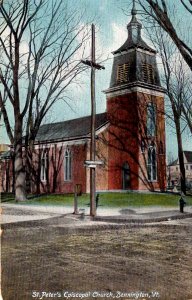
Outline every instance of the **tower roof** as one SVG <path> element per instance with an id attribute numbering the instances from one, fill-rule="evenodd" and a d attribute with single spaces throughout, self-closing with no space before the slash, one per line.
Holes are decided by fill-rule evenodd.
<path id="1" fill-rule="evenodd" d="M 137 16 L 137 11 L 135 5 L 135 1 L 133 0 L 133 6 L 131 12 L 132 17 L 131 20 L 127 26 L 128 32 L 128 37 L 124 44 L 118 49 L 112 53 L 115 54 L 123 52 L 121 51 L 126 51 L 132 48 L 139 48 L 150 51 L 151 52 L 156 53 L 156 51 L 149 46 L 148 46 L 146 42 L 144 42 L 141 36 L 141 33 L 142 25 L 137 19 L 136 14 Z"/>
<path id="2" fill-rule="evenodd" d="M 127 26 L 128 32 L 128 37 L 124 44 L 117 50 L 113 52 L 114 56 L 112 71 L 111 75 L 110 88 L 106 91 L 111 93 L 111 89 L 114 89 L 115 93 L 121 92 L 132 86 L 140 86 L 153 90 L 160 90 L 164 92 L 164 89 L 162 89 L 156 59 L 156 51 L 150 47 L 142 40 L 141 33 L 142 25 L 137 19 L 137 12 L 135 6 L 135 1 L 133 1 L 133 6 L 131 12 L 132 17 L 131 20 Z"/>

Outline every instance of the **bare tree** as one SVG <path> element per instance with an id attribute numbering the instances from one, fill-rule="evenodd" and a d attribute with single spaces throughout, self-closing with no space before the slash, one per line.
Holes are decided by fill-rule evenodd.
<path id="1" fill-rule="evenodd" d="M 55 193 L 58 187 L 58 181 L 60 180 L 59 176 L 61 169 L 63 165 L 64 156 L 63 152 L 64 148 L 63 145 L 59 146 L 56 144 L 50 146 L 50 144 L 45 142 L 41 145 L 35 144 L 33 151 L 33 163 L 30 168 L 31 176 L 27 181 L 26 179 L 28 191 L 34 193 L 39 194 L 42 192 L 51 193 Z M 42 164 L 42 160 L 44 161 Z"/>
<path id="2" fill-rule="evenodd" d="M 191 33 L 190 22 L 184 33 L 182 26 L 183 26 L 183 20 L 179 20 L 179 16 L 177 15 L 174 3 L 163 0 L 156 0 L 158 1 L 148 0 L 142 1 L 138 0 L 143 10 L 149 26 L 149 23 L 151 26 L 147 33 L 150 33 L 150 37 L 154 42 L 155 46 L 159 52 L 163 63 L 164 74 L 164 78 L 163 82 L 166 87 L 171 106 L 172 114 L 167 114 L 169 118 L 173 119 L 173 120 L 176 131 L 178 147 L 178 154 L 180 167 L 181 189 L 185 194 L 186 189 L 185 184 L 185 174 L 182 139 L 182 135 L 185 128 L 188 128 L 191 133 L 192 115 L 191 111 L 192 107 L 191 78 L 192 62 L 191 36 L 190 31 Z M 190 19 L 192 12 L 192 2 L 188 1 L 180 0 L 180 8 L 185 10 Z"/>
<path id="3" fill-rule="evenodd" d="M 183 58 L 188 65 L 191 70 L 192 70 L 192 53 L 191 42 L 184 39 L 179 30 L 175 24 L 173 19 L 174 15 L 174 13 L 169 10 L 169 8 L 168 1 L 170 5 L 170 1 L 166 0 L 138 0 L 138 1 L 146 15 L 152 17 L 155 21 L 170 37 L 174 43 L 181 54 Z M 192 1 L 190 0 L 180 0 L 181 8 L 183 7 L 191 20 L 192 18 Z"/>
<path id="4" fill-rule="evenodd" d="M 188 107 L 188 103 L 189 99 L 185 97 L 189 95 L 190 88 L 190 84 L 189 69 L 183 58 L 168 35 L 168 34 L 163 31 L 161 27 L 153 26 L 153 30 L 150 30 L 150 37 L 153 41 L 159 53 L 163 65 L 163 69 L 162 82 L 165 87 L 167 91 L 167 95 L 171 106 L 171 112 L 166 112 L 167 117 L 173 120 L 176 134 L 177 138 L 178 154 L 180 170 L 181 191 L 186 194 L 186 188 L 185 169 L 184 165 L 183 144 L 182 138 L 184 130 L 186 126 L 186 120 L 183 115 L 184 108 L 187 112 Z"/>
<path id="5" fill-rule="evenodd" d="M 58 183 L 58 176 L 61 170 L 63 163 L 64 158 L 63 151 L 63 145 L 59 147 L 56 146 L 58 145 L 54 145 L 54 148 L 52 148 L 51 155 L 51 162 L 53 170 L 52 183 L 52 192 L 55 193 L 57 189 Z"/>
<path id="6" fill-rule="evenodd" d="M 184 120 L 186 123 L 190 131 L 190 132 L 192 136 L 192 82 L 191 77 L 188 82 L 186 80 L 185 85 L 187 84 L 187 90 L 184 90 L 181 96 L 185 100 L 183 101 L 182 102 L 182 110 L 184 118 Z"/>
<path id="7" fill-rule="evenodd" d="M 0 107 L 4 120 L 7 133 L 14 149 L 15 183 L 16 200 L 21 201 L 26 199 L 25 177 L 25 164 L 30 165 L 32 158 L 24 157 L 22 147 L 25 142 L 26 149 L 32 146 L 39 128 L 45 116 L 53 105 L 60 99 L 67 100 L 66 93 L 67 89 L 78 77 L 85 67 L 80 62 L 89 33 L 86 29 L 88 27 L 83 22 L 83 14 L 73 7 L 69 7 L 69 3 L 61 0 L 11 0 L 7 2 L 5 0 L 0 6 L 0 78 L 1 82 L 0 93 Z"/>

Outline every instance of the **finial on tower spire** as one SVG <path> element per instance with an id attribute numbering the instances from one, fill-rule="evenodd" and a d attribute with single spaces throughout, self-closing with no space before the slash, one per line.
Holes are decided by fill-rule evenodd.
<path id="1" fill-rule="evenodd" d="M 138 13 L 137 12 L 135 4 L 135 0 L 133 0 L 133 6 L 131 12 L 132 16 L 134 16 Z"/>

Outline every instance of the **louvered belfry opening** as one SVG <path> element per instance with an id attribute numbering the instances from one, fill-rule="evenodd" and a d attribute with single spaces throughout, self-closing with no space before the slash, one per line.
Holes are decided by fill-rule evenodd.
<path id="1" fill-rule="evenodd" d="M 156 50 L 150 47 L 142 38 L 141 32 L 142 28 L 142 24 L 138 21 L 137 16 L 137 11 L 134 5 L 131 12 L 132 16 L 131 20 L 127 26 L 128 31 L 128 35 L 126 41 L 116 50 L 112 52 L 114 54 L 114 58 L 110 84 L 110 93 L 114 87 L 114 89 L 128 88 L 132 86 L 132 85 L 136 86 L 137 84 L 148 87 L 151 85 L 155 86 L 161 89 L 160 77 L 159 76 L 156 59 Z"/>
<path id="2" fill-rule="evenodd" d="M 151 64 L 143 63 L 142 66 L 143 77 L 143 81 L 151 84 L 154 84 L 154 75 L 153 66 Z"/>
<path id="3" fill-rule="evenodd" d="M 128 63 L 124 63 L 126 64 L 119 65 L 117 69 L 117 83 L 119 84 L 124 83 L 129 81 L 130 68 L 130 64 Z"/>

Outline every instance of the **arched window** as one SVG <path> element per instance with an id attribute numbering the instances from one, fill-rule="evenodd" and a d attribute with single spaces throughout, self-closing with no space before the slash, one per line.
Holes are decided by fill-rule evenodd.
<path id="1" fill-rule="evenodd" d="M 47 181 L 48 177 L 48 154 L 47 150 L 43 150 L 43 151 L 41 155 L 41 181 Z"/>
<path id="2" fill-rule="evenodd" d="M 66 149 L 64 157 L 64 180 L 66 181 L 70 181 L 72 176 L 70 175 L 72 174 L 71 171 L 71 151 L 68 149 Z"/>
<path id="3" fill-rule="evenodd" d="M 129 189 L 131 185 L 130 178 L 131 180 L 130 175 L 130 167 L 128 163 L 126 161 L 123 165 L 123 189 Z"/>
<path id="4" fill-rule="evenodd" d="M 155 106 L 152 102 L 147 105 L 147 135 L 150 136 L 155 136 L 156 130 L 156 111 Z"/>
<path id="5" fill-rule="evenodd" d="M 151 181 L 156 181 L 157 179 L 157 169 L 156 154 L 156 150 L 154 146 L 153 145 L 148 148 L 148 180 Z"/>

